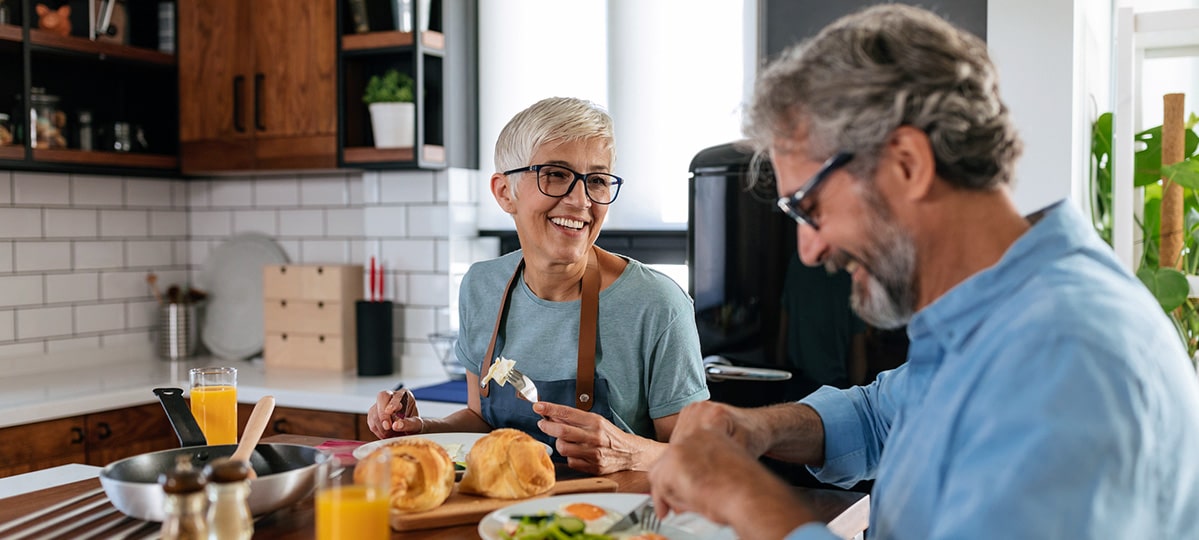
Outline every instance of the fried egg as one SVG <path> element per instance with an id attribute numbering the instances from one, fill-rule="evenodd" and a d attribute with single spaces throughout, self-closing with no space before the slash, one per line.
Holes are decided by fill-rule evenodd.
<path id="1" fill-rule="evenodd" d="M 559 508 L 558 514 L 562 516 L 569 516 L 577 518 L 583 521 L 585 525 L 584 532 L 591 534 L 598 534 L 605 531 L 620 520 L 620 514 L 592 504 L 580 502 L 562 504 Z"/>

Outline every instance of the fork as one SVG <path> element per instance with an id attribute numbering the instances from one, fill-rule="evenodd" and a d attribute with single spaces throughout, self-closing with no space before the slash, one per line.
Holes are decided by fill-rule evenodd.
<path id="1" fill-rule="evenodd" d="M 519 397 L 535 404 L 539 399 L 538 391 L 534 383 L 524 374 L 514 368 L 509 371 L 504 379 L 505 383 L 510 384 L 514 387 Z"/>
<path id="2" fill-rule="evenodd" d="M 659 533 L 661 526 L 661 521 L 658 517 L 654 509 L 651 498 L 639 508 L 639 516 L 637 521 L 642 529 L 646 532 L 655 533 Z"/>

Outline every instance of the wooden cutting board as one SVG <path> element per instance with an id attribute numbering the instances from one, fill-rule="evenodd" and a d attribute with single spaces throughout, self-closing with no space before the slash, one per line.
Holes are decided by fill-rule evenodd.
<path id="1" fill-rule="evenodd" d="M 528 499 L 495 499 L 458 493 L 458 488 L 456 484 L 454 491 L 442 506 L 424 512 L 403 514 L 392 512 L 391 517 L 391 526 L 396 531 L 406 531 L 435 528 L 476 523 L 491 512 Z M 581 478 L 558 481 L 550 492 L 533 498 L 539 498 L 554 495 L 590 492 L 617 492 L 618 485 L 616 481 L 606 478 Z"/>

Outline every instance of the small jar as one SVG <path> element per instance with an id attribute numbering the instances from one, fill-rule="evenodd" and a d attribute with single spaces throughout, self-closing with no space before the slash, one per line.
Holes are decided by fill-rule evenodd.
<path id="1" fill-rule="evenodd" d="M 91 111 L 85 110 L 78 111 L 78 141 L 80 150 L 90 151 L 94 149 L 94 143 L 93 120 Z"/>
<path id="2" fill-rule="evenodd" d="M 248 502 L 250 488 L 248 479 L 249 467 L 246 462 L 225 458 L 219 458 L 205 467 L 205 476 L 207 480 L 207 496 L 208 502 L 207 523 L 210 540 L 251 540 L 254 530 L 253 522 Z"/>
<path id="3" fill-rule="evenodd" d="M 162 540 L 206 540 L 209 536 L 206 514 L 207 499 L 204 491 L 206 481 L 200 470 L 196 469 L 192 466 L 190 455 L 179 455 L 174 469 L 160 475 L 159 482 L 164 492 L 164 505 L 165 517 L 160 531 Z"/>
<path id="4" fill-rule="evenodd" d="M 30 131 L 32 146 L 36 148 L 63 148 L 67 147 L 67 141 L 63 130 L 66 124 L 66 115 L 59 109 L 60 96 L 45 93 L 45 88 L 35 87 L 31 89 Z"/>

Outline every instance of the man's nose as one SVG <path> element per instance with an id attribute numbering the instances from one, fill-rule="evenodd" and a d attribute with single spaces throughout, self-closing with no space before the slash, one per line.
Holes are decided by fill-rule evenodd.
<path id="1" fill-rule="evenodd" d="M 818 231 L 806 224 L 797 224 L 797 248 L 801 261 L 808 266 L 817 266 L 821 264 L 826 256 L 829 250 L 828 244 L 822 239 Z"/>

